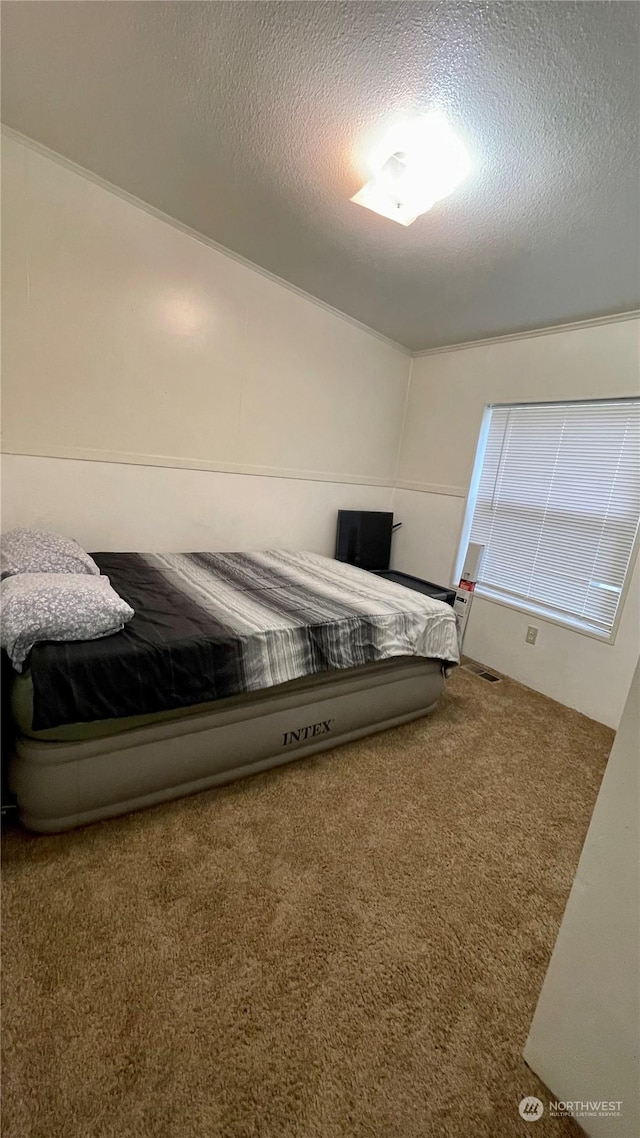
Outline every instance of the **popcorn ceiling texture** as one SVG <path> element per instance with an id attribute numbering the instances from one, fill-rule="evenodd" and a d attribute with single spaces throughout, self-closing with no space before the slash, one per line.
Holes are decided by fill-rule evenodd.
<path id="1" fill-rule="evenodd" d="M 4 122 L 334 307 L 414 350 L 633 309 L 640 303 L 638 257 L 639 5 L 621 2 L 508 3 L 246 2 L 212 3 L 15 3 L 3 4 L 2 110 Z M 396 114 L 418 112 L 439 105 L 476 155 L 475 175 L 452 196 L 406 230 L 348 201 L 367 177 L 366 155 L 380 128 Z"/>

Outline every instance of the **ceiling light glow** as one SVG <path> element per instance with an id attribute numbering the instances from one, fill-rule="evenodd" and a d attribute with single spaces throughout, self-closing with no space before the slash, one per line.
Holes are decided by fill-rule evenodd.
<path id="1" fill-rule="evenodd" d="M 471 160 L 465 147 L 440 112 L 434 111 L 412 122 L 404 123 L 401 133 L 396 136 L 394 148 L 374 175 L 351 200 L 405 226 L 409 225 L 420 215 L 426 212 L 438 201 L 448 196 L 468 175 L 471 169 Z"/>

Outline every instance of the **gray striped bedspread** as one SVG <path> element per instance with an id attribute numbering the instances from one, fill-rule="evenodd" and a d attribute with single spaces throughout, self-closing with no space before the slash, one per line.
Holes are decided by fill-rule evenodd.
<path id="1" fill-rule="evenodd" d="M 129 716 L 196 705 L 243 692 L 256 691 L 307 675 L 354 667 L 399 656 L 417 656 L 440 659 L 446 669 L 459 661 L 456 618 L 450 606 L 344 563 L 312 553 L 275 551 L 253 553 L 93 554 L 102 572 L 108 575 L 115 590 L 133 607 L 136 614 L 121 633 L 85 644 L 41 644 L 32 651 L 31 673 L 34 690 L 34 728 L 40 729 L 68 723 Z"/>

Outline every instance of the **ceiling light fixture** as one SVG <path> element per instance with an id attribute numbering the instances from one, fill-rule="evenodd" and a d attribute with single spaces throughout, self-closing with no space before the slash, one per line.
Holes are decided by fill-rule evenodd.
<path id="1" fill-rule="evenodd" d="M 392 151 L 374 175 L 351 200 L 405 226 L 409 225 L 420 215 L 426 212 L 438 201 L 449 195 L 470 173 L 471 161 L 467 150 L 440 112 L 434 111 L 418 119 L 405 123 L 395 137 Z"/>

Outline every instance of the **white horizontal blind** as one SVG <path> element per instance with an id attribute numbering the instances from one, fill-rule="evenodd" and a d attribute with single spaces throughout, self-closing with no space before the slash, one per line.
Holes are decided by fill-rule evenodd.
<path id="1" fill-rule="evenodd" d="M 553 615 L 564 615 L 593 631 L 609 634 L 613 627 L 638 528 L 640 513 L 640 399 L 605 402 L 537 404 L 493 407 L 469 539 L 486 546 L 480 586 L 481 591 L 528 603 Z"/>

